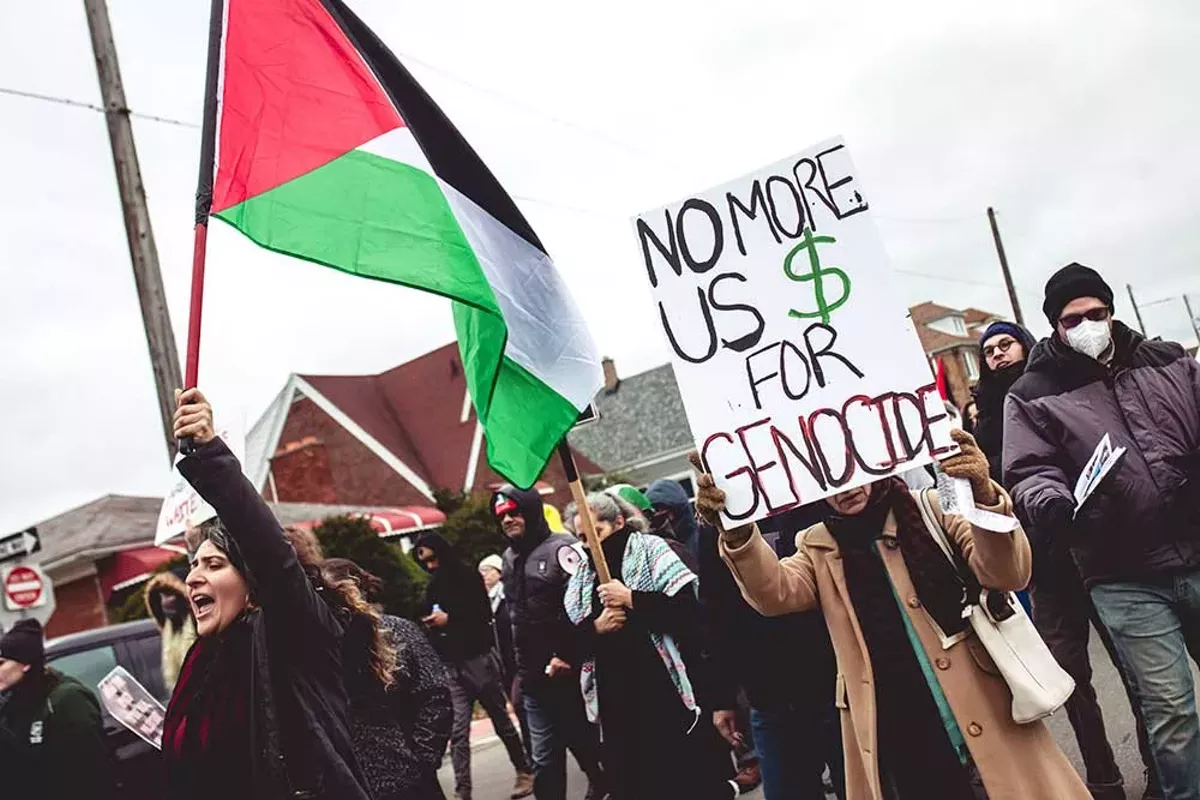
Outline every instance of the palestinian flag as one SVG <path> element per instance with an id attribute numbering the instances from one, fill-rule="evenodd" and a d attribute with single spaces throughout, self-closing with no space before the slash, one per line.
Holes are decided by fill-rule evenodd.
<path id="1" fill-rule="evenodd" d="M 215 111 L 215 168 L 206 187 L 203 166 L 198 205 L 211 201 L 210 212 L 265 248 L 364 277 L 406 285 L 452 298 L 458 341 L 468 387 L 487 438 L 489 462 L 496 471 L 523 488 L 533 485 L 555 448 L 603 383 L 598 353 L 580 313 L 540 241 L 499 183 L 438 107 L 386 47 L 340 0 L 228 0 L 219 39 L 214 28 L 210 61 L 220 72 L 209 77 Z"/>

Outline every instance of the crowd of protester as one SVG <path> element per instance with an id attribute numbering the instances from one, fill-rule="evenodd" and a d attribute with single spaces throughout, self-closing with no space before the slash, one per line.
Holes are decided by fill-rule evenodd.
<path id="1" fill-rule="evenodd" d="M 160 576 L 146 590 L 147 609 L 162 633 L 163 678 L 171 692 L 162 740 L 164 798 L 443 798 L 437 772 L 449 747 L 457 799 L 473 798 L 470 729 L 476 703 L 488 714 L 516 775 L 510 797 L 566 800 L 568 751 L 587 778 L 586 800 L 724 800 L 762 784 L 767 800 L 860 800 L 1125 798 L 1125 788 L 1094 687 L 1087 643 L 1094 629 L 1119 674 L 1135 718 L 1148 798 L 1200 799 L 1200 730 L 1190 663 L 1200 650 L 1200 366 L 1176 344 L 1146 338 L 1113 318 L 1113 291 L 1096 271 L 1073 263 L 1049 278 L 1043 310 L 1054 332 L 1041 341 L 1015 322 L 993 322 L 979 340 L 981 376 L 952 436 L 958 447 L 937 469 L 969 483 L 976 507 L 1013 520 L 1008 533 L 980 527 L 974 516 L 941 511 L 931 470 L 885 478 L 752 525 L 724 525 L 724 495 L 698 461 L 695 498 L 677 481 L 655 481 L 643 492 L 625 483 L 587 496 L 585 508 L 547 509 L 538 493 L 504 485 L 491 498 L 497 551 L 476 564 L 466 562 L 440 533 L 421 534 L 410 552 L 428 575 L 424 616 L 416 622 L 389 615 L 378 604 L 381 580 L 347 559 L 325 558 L 311 533 L 282 528 L 212 427 L 212 409 L 197 389 L 178 393 L 175 434 L 192 445 L 179 470 L 219 515 L 187 534 L 190 570 L 185 581 Z M 0 774 L 13 795 L 115 797 L 98 703 L 82 684 L 45 666 L 42 629 L 26 620 L 0 637 L 0 762 L 31 765 Z M 1002 593 L 1030 589 L 1035 628 L 1076 685 L 1065 707 L 1085 768 L 1079 775 L 1041 722 L 1014 722 L 1009 689 L 963 615 L 964 597 L 983 589 Z M 1077 509 L 1074 484 L 1103 436 L 1127 452 L 1094 495 Z M 604 564 L 583 535 L 582 510 L 591 516 Z M 930 533 L 931 524 L 943 533 L 950 559 Z"/>

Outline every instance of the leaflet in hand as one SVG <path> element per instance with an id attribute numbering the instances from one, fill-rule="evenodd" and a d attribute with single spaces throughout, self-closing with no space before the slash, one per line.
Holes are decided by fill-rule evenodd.
<path id="1" fill-rule="evenodd" d="M 1106 433 L 1102 438 L 1081 473 L 1076 483 L 1074 491 L 1074 498 L 1076 503 L 1075 514 L 1078 515 L 1079 511 L 1127 451 L 1124 447 L 1113 448 L 1110 435 Z"/>
<path id="2" fill-rule="evenodd" d="M 155 748 L 161 750 L 165 713 L 163 706 L 123 667 L 117 666 L 102 679 L 98 685 L 101 701 L 110 714 L 119 722 Z"/>
<path id="3" fill-rule="evenodd" d="M 936 471 L 936 487 L 939 504 L 943 514 L 955 514 L 962 517 L 976 527 L 999 533 L 1007 533 L 1015 529 L 1018 523 L 1015 517 L 1004 515 L 978 508 L 970 482 L 962 478 L 954 478 L 942 472 L 939 467 Z"/>

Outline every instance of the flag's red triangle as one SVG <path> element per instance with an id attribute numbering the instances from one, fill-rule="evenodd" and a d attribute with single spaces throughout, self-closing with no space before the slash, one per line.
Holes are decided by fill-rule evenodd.
<path id="1" fill-rule="evenodd" d="M 219 146 L 212 209 L 214 214 L 307 173 L 403 123 L 400 116 L 347 37 L 319 0 L 229 0 L 225 34 Z"/>

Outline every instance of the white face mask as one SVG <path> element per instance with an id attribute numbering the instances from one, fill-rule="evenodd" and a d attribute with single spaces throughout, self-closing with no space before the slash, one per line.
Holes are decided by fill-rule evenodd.
<path id="1" fill-rule="evenodd" d="M 1094 321 L 1085 319 L 1075 327 L 1066 331 L 1066 339 L 1069 346 L 1075 350 L 1094 359 L 1098 359 L 1107 349 L 1111 342 L 1111 330 L 1107 321 Z"/>

